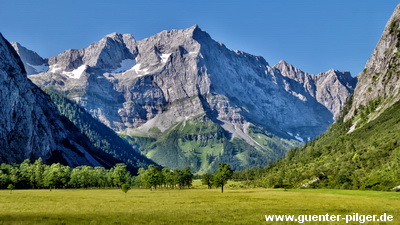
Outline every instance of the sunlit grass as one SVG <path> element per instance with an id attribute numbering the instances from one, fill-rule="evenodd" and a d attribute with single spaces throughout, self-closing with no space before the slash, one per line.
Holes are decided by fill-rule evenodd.
<path id="1" fill-rule="evenodd" d="M 368 214 L 379 214 L 386 213 L 394 215 L 395 221 L 384 223 L 367 222 L 364 224 L 400 224 L 400 193 L 389 192 L 327 190 L 293 190 L 251 189 L 233 189 L 228 187 L 224 193 L 217 189 L 207 190 L 196 180 L 194 189 L 186 190 L 160 190 L 152 191 L 141 189 L 133 189 L 129 191 L 126 198 L 121 190 L 114 189 L 70 190 L 14 190 L 12 194 L 5 190 L 0 191 L 0 224 L 283 224 L 299 224 L 294 222 L 281 222 L 267 223 L 264 219 L 264 214 L 339 214 L 344 215 L 353 213 Z M 308 222 L 307 224 L 346 224 L 344 223 L 314 222 Z"/>

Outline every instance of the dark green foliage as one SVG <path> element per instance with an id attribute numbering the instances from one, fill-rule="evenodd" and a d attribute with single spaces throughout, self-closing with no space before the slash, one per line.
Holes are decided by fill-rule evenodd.
<path id="1" fill-rule="evenodd" d="M 229 164 L 223 163 L 219 163 L 219 167 L 217 171 L 214 175 L 214 179 L 213 182 L 216 187 L 221 187 L 221 192 L 225 191 L 224 190 L 224 186 L 227 182 L 228 180 L 232 178 L 233 174 L 233 170 L 231 168 Z"/>
<path id="2" fill-rule="evenodd" d="M 360 128 L 350 133 L 348 131 L 351 125 L 351 120 L 344 122 L 340 117 L 337 122 L 330 127 L 328 131 L 315 140 L 308 143 L 301 149 L 294 149 L 287 154 L 286 158 L 271 164 L 262 170 L 263 177 L 252 182 L 258 186 L 273 187 L 279 187 L 282 185 L 289 185 L 295 187 L 323 188 L 389 190 L 394 187 L 400 185 L 400 102 L 397 102 L 374 120 L 365 124 Z M 374 111 L 381 100 L 377 99 L 376 101 L 372 101 L 369 105 L 360 110 L 368 116 L 368 112 Z"/>
<path id="3" fill-rule="evenodd" d="M 368 121 L 369 117 L 370 114 L 375 111 L 382 102 L 382 97 L 381 99 L 380 97 L 376 99 L 371 101 L 365 106 L 362 105 L 358 108 L 357 113 L 353 119 L 353 122 L 355 122 L 355 119 L 356 121 L 359 115 L 359 120 L 357 123 L 357 127 L 361 127 L 362 126 Z"/>
<path id="4" fill-rule="evenodd" d="M 263 168 L 259 166 L 244 170 L 234 171 L 232 179 L 236 181 L 243 181 L 248 185 L 252 184 L 254 181 L 259 179 L 262 177 L 263 177 L 266 172 L 266 168 Z M 293 150 L 288 152 L 288 157 L 291 153 L 292 155 L 294 151 Z"/>
<path id="5" fill-rule="evenodd" d="M 194 177 L 192 173 L 191 174 L 191 170 L 190 167 L 187 167 L 182 170 L 182 176 L 181 174 L 182 180 L 181 185 L 179 186 L 184 187 L 190 188 L 192 186 L 192 182 Z"/>
<path id="6" fill-rule="evenodd" d="M 112 176 L 113 184 L 118 187 L 120 187 L 124 184 L 128 182 L 130 178 L 130 175 L 126 168 L 126 165 L 122 163 L 118 163 L 120 164 L 116 164 L 114 168 L 112 170 Z"/>
<path id="7" fill-rule="evenodd" d="M 124 134 L 118 134 L 120 137 L 128 141 L 128 142 L 134 149 L 138 149 L 141 152 L 143 152 L 149 149 L 153 148 L 154 142 L 156 142 L 157 139 L 156 138 L 148 137 L 135 136 L 131 136 Z"/>
<path id="8" fill-rule="evenodd" d="M 163 182 L 163 177 L 160 169 L 159 168 L 159 167 L 152 165 L 150 165 L 146 171 L 145 174 L 146 174 L 145 178 L 148 178 L 143 182 L 146 183 L 147 183 L 150 188 L 152 188 L 156 189 L 157 187 L 157 185 L 161 185 Z"/>
<path id="9" fill-rule="evenodd" d="M 189 167 L 187 167 L 182 170 L 178 169 L 172 170 L 168 168 L 165 168 L 161 170 L 156 165 L 150 165 L 147 170 L 143 169 L 144 168 L 139 169 L 138 175 L 135 179 L 135 185 L 141 187 L 153 189 L 157 189 L 157 187 L 172 188 L 176 188 L 177 185 L 179 189 L 186 188 L 190 188 L 192 184 L 194 177 Z"/>
<path id="10" fill-rule="evenodd" d="M 10 194 L 12 194 L 12 190 L 14 190 L 14 185 L 10 184 L 7 186 L 8 191 L 9 190 L 10 190 Z"/>
<path id="11" fill-rule="evenodd" d="M 95 119 L 81 107 L 74 102 L 68 99 L 61 94 L 55 92 L 47 88 L 42 89 L 50 96 L 52 100 L 57 106 L 60 113 L 61 114 L 66 117 L 77 126 L 80 131 L 87 136 L 94 146 L 113 156 L 117 159 L 122 161 L 128 165 L 135 168 L 146 167 L 150 164 L 156 164 L 142 155 L 141 155 L 137 148 L 135 149 L 125 140 L 118 136 L 115 132 L 99 121 Z"/>
<path id="12" fill-rule="evenodd" d="M 389 27 L 389 32 L 392 33 L 396 32 L 397 30 L 397 21 L 395 20 L 393 21 L 392 21 Z"/>
<path id="13" fill-rule="evenodd" d="M 207 185 L 208 189 L 211 189 L 213 185 L 213 180 L 214 178 L 212 174 L 208 173 L 207 173 L 203 175 L 202 178 L 202 183 L 203 185 Z"/>
<path id="14" fill-rule="evenodd" d="M 88 166 L 81 166 L 74 168 L 71 172 L 69 184 L 71 187 L 78 188 L 83 188 L 96 187 L 96 186 L 100 187 L 104 187 L 111 186 L 112 184 L 112 174 L 108 171 L 105 169 L 101 167 L 95 167 L 95 168 Z"/>
<path id="15" fill-rule="evenodd" d="M 131 189 L 130 185 L 126 184 L 124 184 L 121 186 L 121 190 L 125 193 L 125 199 L 126 197 L 127 192 Z"/>
<path id="16" fill-rule="evenodd" d="M 126 169 L 126 164 L 117 164 L 109 170 L 102 167 L 80 166 L 72 169 L 68 166 L 64 166 L 59 163 L 48 165 L 43 164 L 41 158 L 32 163 L 28 159 L 19 165 L 0 164 L 0 189 L 3 189 L 11 187 L 20 189 L 37 188 L 47 188 L 51 189 L 60 188 L 87 188 L 96 187 L 100 188 L 111 187 L 120 187 L 125 183 L 130 183 L 132 179 L 131 175 Z"/>

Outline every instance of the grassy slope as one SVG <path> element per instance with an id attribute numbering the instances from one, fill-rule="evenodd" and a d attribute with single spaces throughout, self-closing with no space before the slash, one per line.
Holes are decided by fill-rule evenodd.
<path id="1" fill-rule="evenodd" d="M 394 216 L 396 222 L 367 222 L 372 225 L 381 224 L 397 224 L 400 218 L 400 196 L 396 193 L 361 191 L 329 190 L 291 190 L 287 191 L 262 189 L 233 189 L 228 187 L 224 193 L 216 189 L 208 190 L 201 186 L 196 189 L 184 190 L 162 190 L 152 191 L 140 189 L 133 189 L 129 191 L 126 198 L 121 190 L 114 189 L 108 190 L 49 190 L 15 190 L 11 196 L 9 191 L 0 191 L 0 224 L 154 224 L 278 224 L 278 222 L 265 223 L 264 214 L 276 214 L 295 215 L 304 214 L 308 215 L 317 214 L 336 214 L 345 215 L 354 213 L 367 214 L 381 214 L 386 213 Z M 345 224 L 344 221 L 339 223 L 325 222 L 309 222 L 306 224 Z M 299 224 L 296 222 L 279 222 L 279 224 Z M 348 224 L 360 224 L 357 222 Z"/>
<path id="2" fill-rule="evenodd" d="M 397 103 L 385 111 L 377 118 L 351 133 L 347 133 L 351 125 L 351 121 L 345 122 L 340 121 L 336 123 L 324 134 L 301 149 L 295 149 L 288 153 L 286 159 L 279 162 L 271 166 L 266 169 L 266 176 L 260 183 L 265 186 L 278 186 L 282 184 L 297 186 L 317 177 L 322 181 L 313 184 L 312 187 L 327 188 L 362 189 L 387 190 L 400 184 L 400 102 Z"/>
<path id="3" fill-rule="evenodd" d="M 248 144 L 244 140 L 237 138 L 231 139 L 221 126 L 213 122 L 204 116 L 199 116 L 176 124 L 168 130 L 157 135 L 152 135 L 156 138 L 149 138 L 121 135 L 125 138 L 133 145 L 137 145 L 149 158 L 166 167 L 175 168 L 182 168 L 188 166 L 195 172 L 201 174 L 207 172 L 214 172 L 217 168 L 219 162 L 225 162 L 230 164 L 235 169 L 243 169 L 258 166 L 264 166 L 268 163 L 284 156 L 287 150 L 296 145 L 295 141 L 291 141 L 280 138 L 253 126 L 250 127 L 249 133 L 262 147 L 254 147 Z"/>

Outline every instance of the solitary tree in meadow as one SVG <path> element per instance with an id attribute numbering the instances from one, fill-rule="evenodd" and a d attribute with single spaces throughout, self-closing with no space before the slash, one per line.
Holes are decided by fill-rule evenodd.
<path id="1" fill-rule="evenodd" d="M 123 184 L 121 187 L 122 190 L 125 194 L 125 199 L 126 197 L 127 192 L 131 189 L 130 185 L 127 184 Z"/>
<path id="2" fill-rule="evenodd" d="M 228 180 L 232 178 L 233 174 L 233 170 L 231 169 L 229 164 L 223 163 L 219 163 L 219 167 L 217 171 L 214 175 L 214 185 L 217 187 L 221 187 L 221 192 L 225 191 L 224 190 L 224 186 L 227 182 Z"/>
<path id="3" fill-rule="evenodd" d="M 12 190 L 14 189 L 14 185 L 13 184 L 9 184 L 7 188 L 8 189 L 10 190 L 10 194 L 12 194 Z"/>

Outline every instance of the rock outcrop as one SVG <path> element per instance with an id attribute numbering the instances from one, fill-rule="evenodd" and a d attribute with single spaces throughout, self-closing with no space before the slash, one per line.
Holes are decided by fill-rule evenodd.
<path id="1" fill-rule="evenodd" d="M 350 119 L 360 113 L 364 107 L 368 107 L 368 105 L 379 103 L 377 113 L 372 114 L 369 119 L 372 119 L 399 100 L 400 100 L 400 35 L 400 5 L 398 5 L 388 22 L 379 41 L 370 58 L 367 62 L 363 71 L 358 75 L 359 81 L 353 95 L 351 107 L 346 114 L 346 120 Z"/>
<path id="2" fill-rule="evenodd" d="M 0 108 L 0 162 L 13 163 L 19 163 L 26 159 L 35 159 L 42 157 L 45 162 L 60 162 L 74 167 L 80 165 L 103 166 L 110 167 L 117 161 L 92 146 L 86 136 L 82 135 L 79 131 L 69 120 L 59 115 L 56 107 L 52 102 L 49 97 L 30 81 L 27 77 L 23 64 L 18 55 L 9 42 L 0 34 L 0 101 L 2 105 Z"/>
<path id="3" fill-rule="evenodd" d="M 287 91 L 298 90 L 298 92 L 305 92 L 324 106 L 333 114 L 334 118 L 338 117 L 343 106 L 347 99 L 352 93 L 356 86 L 357 82 L 357 78 L 351 76 L 350 72 L 342 72 L 332 69 L 326 72 L 320 73 L 317 75 L 310 75 L 289 64 L 284 61 L 281 61 L 273 67 L 279 69 L 282 75 L 289 78 L 288 83 L 285 87 Z"/>
<path id="4" fill-rule="evenodd" d="M 35 74 L 48 71 L 49 66 L 48 65 L 48 60 L 41 57 L 35 52 L 24 47 L 19 44 L 19 43 L 15 42 L 11 42 L 11 44 L 20 57 L 24 65 L 27 75 Z"/>

